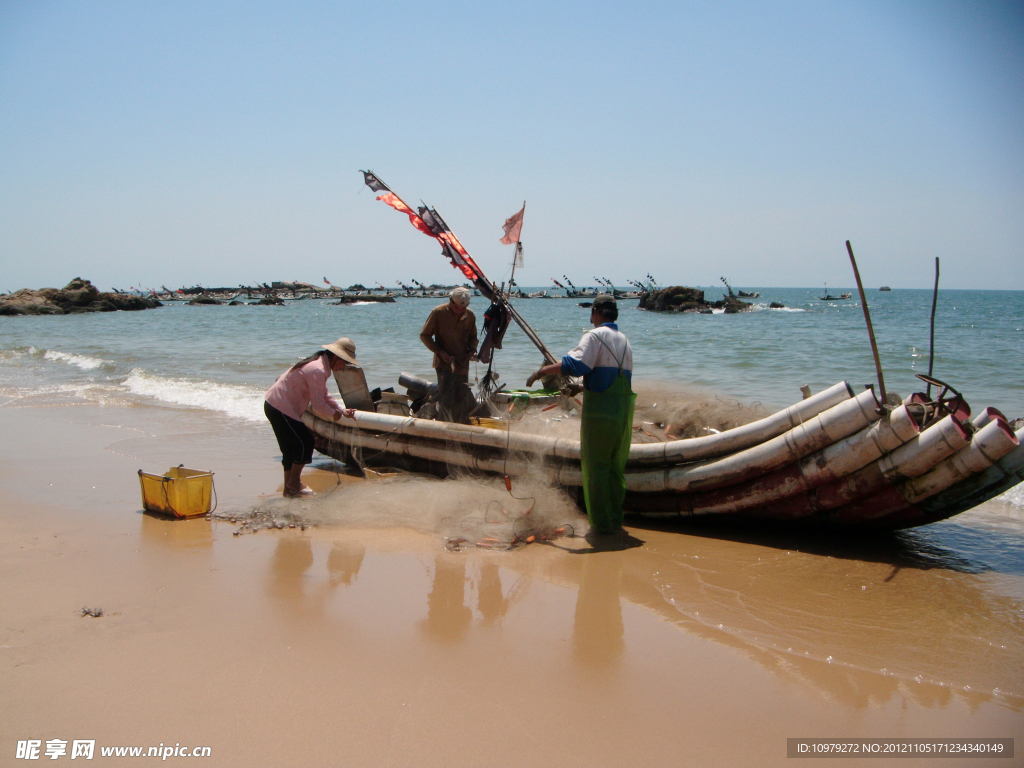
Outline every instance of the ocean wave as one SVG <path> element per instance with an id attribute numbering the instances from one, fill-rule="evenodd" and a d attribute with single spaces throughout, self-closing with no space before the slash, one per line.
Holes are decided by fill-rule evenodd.
<path id="1" fill-rule="evenodd" d="M 142 395 L 164 402 L 223 413 L 229 416 L 249 421 L 262 421 L 264 417 L 262 405 L 264 392 L 248 387 L 166 377 L 150 373 L 139 367 L 133 370 L 121 385 L 136 395 Z"/>
<path id="2" fill-rule="evenodd" d="M 70 365 L 74 365 L 83 370 L 93 370 L 113 364 L 107 362 L 101 359 L 95 358 L 52 350 L 47 350 L 42 355 L 43 359 L 53 361 L 63 362 Z M 38 353 L 38 350 L 33 349 L 34 353 Z"/>
<path id="3" fill-rule="evenodd" d="M 0 382 L 0 397 L 8 400 L 7 405 L 14 407 L 29 406 L 64 405 L 74 403 L 89 403 L 105 405 L 127 405 L 122 389 L 106 383 L 67 383 L 45 384 L 35 381 L 31 387 L 20 386 L 9 382 Z"/>
<path id="4" fill-rule="evenodd" d="M 17 360 L 27 355 L 29 351 L 17 348 L 16 348 L 14 349 L 8 349 L 0 350 L 0 361 L 4 362 Z"/>
<path id="5" fill-rule="evenodd" d="M 1003 494 L 997 497 L 996 500 L 1018 507 L 1024 508 L 1024 483 L 1020 483 Z"/>

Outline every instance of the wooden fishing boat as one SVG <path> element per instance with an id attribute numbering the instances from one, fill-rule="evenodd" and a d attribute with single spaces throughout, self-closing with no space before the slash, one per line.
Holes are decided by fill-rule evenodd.
<path id="1" fill-rule="evenodd" d="M 1024 479 L 1023 421 L 1011 425 L 1001 413 L 989 407 L 973 420 L 961 395 L 941 382 L 921 377 L 940 392 L 934 400 L 920 392 L 904 403 L 889 403 L 875 352 L 882 403 L 870 388 L 857 395 L 844 381 L 759 421 L 702 437 L 631 445 L 626 467 L 627 510 L 638 513 L 687 517 L 712 515 L 782 520 L 810 525 L 903 528 L 925 524 L 957 514 L 999 494 Z M 336 376 L 345 404 L 359 410 L 356 420 L 325 421 L 308 410 L 303 419 L 317 436 L 317 450 L 352 465 L 390 466 L 442 475 L 457 471 L 511 477 L 542 478 L 575 494 L 582 485 L 579 441 L 517 431 L 456 424 L 377 411 L 360 368 L 347 367 Z M 486 297 L 501 304 L 551 365 L 558 361 L 500 289 L 489 280 L 434 207 L 411 208 L 372 171 L 363 171 L 365 184 L 387 205 L 405 215 L 418 231 L 438 241 L 446 258 Z M 871 325 L 850 241 L 846 242 L 870 332 Z M 582 299 L 582 293 L 564 276 L 567 295 Z M 599 283 L 614 290 L 612 283 L 596 278 Z"/>
<path id="2" fill-rule="evenodd" d="M 881 406 L 870 388 L 857 395 L 844 381 L 759 421 L 702 437 L 632 445 L 626 469 L 628 512 L 685 517 L 711 515 L 780 520 L 815 526 L 855 526 L 894 529 L 912 527 L 947 518 L 1003 493 L 1024 478 L 1024 421 L 1009 422 L 997 409 L 988 408 L 971 420 L 969 406 L 957 392 L 939 382 L 941 395 L 933 401 L 921 392 L 898 406 Z M 345 402 L 361 410 L 356 420 L 327 421 L 308 411 L 303 420 L 316 433 L 318 451 L 352 465 L 389 466 L 444 476 L 454 471 L 514 477 L 546 477 L 548 481 L 575 494 L 582 484 L 579 441 L 501 429 L 485 428 L 375 412 L 369 397 L 358 398 L 339 380 Z"/>

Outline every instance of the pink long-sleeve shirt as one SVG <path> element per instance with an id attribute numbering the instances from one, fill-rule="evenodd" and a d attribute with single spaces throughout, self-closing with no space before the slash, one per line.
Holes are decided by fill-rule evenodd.
<path id="1" fill-rule="evenodd" d="M 266 402 L 293 419 L 300 420 L 308 406 L 321 417 L 332 418 L 344 408 L 327 391 L 327 379 L 333 375 L 326 356 L 321 354 L 318 358 L 297 368 L 292 368 L 282 374 L 267 392 L 265 396 Z"/>

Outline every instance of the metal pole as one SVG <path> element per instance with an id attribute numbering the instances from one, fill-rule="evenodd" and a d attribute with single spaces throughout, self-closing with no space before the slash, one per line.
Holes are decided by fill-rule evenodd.
<path id="1" fill-rule="evenodd" d="M 931 313 L 930 334 L 930 349 L 928 375 L 931 379 L 933 370 L 934 354 L 935 320 L 937 301 L 937 295 L 939 283 L 940 268 L 939 265 L 939 257 L 935 257 L 935 280 Z M 932 383 L 928 383 L 926 392 L 926 396 L 930 398 Z"/>
<path id="2" fill-rule="evenodd" d="M 853 269 L 859 292 L 865 317 L 878 378 L 882 406 L 886 404 L 887 398 L 882 370 L 873 328 L 871 321 L 867 302 L 861 279 L 850 241 L 846 240 L 846 245 Z"/>

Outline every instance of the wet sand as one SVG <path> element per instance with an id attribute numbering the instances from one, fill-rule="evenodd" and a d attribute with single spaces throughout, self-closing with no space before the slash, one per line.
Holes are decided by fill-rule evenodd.
<path id="1" fill-rule="evenodd" d="M 95 739 L 99 745 L 209 745 L 208 765 L 535 766 L 786 765 L 786 737 L 1013 737 L 1024 751 L 1024 569 L 1014 557 L 986 561 L 943 549 L 940 537 L 919 536 L 872 545 L 761 533 L 737 538 L 717 529 L 629 527 L 641 546 L 620 551 L 594 551 L 577 537 L 505 552 L 445 550 L 445 531 L 387 524 L 389 480 L 372 488 L 380 514 L 323 520 L 331 501 L 293 502 L 295 516 L 319 519 L 319 526 L 234 535 L 237 526 L 221 520 L 166 521 L 141 513 L 136 469 L 160 472 L 176 464 L 215 470 L 221 512 L 269 502 L 282 480 L 270 429 L 204 430 L 166 409 L 81 406 L 0 408 L 0 488 L 4 525 L 0 556 L 0 764 L 14 764 L 15 743 L 24 739 Z M 453 484 L 423 482 L 420 504 L 444 502 Z M 335 491 L 338 501 L 371 491 L 345 479 Z M 413 515 L 406 486 L 393 519 Z M 330 490 L 340 479 L 325 471 L 314 482 Z M 101 618 L 81 617 L 81 607 L 103 607 Z M 1015 761 L 971 759 L 966 765 L 1006 765 Z M 1000 543 L 981 532 L 981 547 Z"/>

